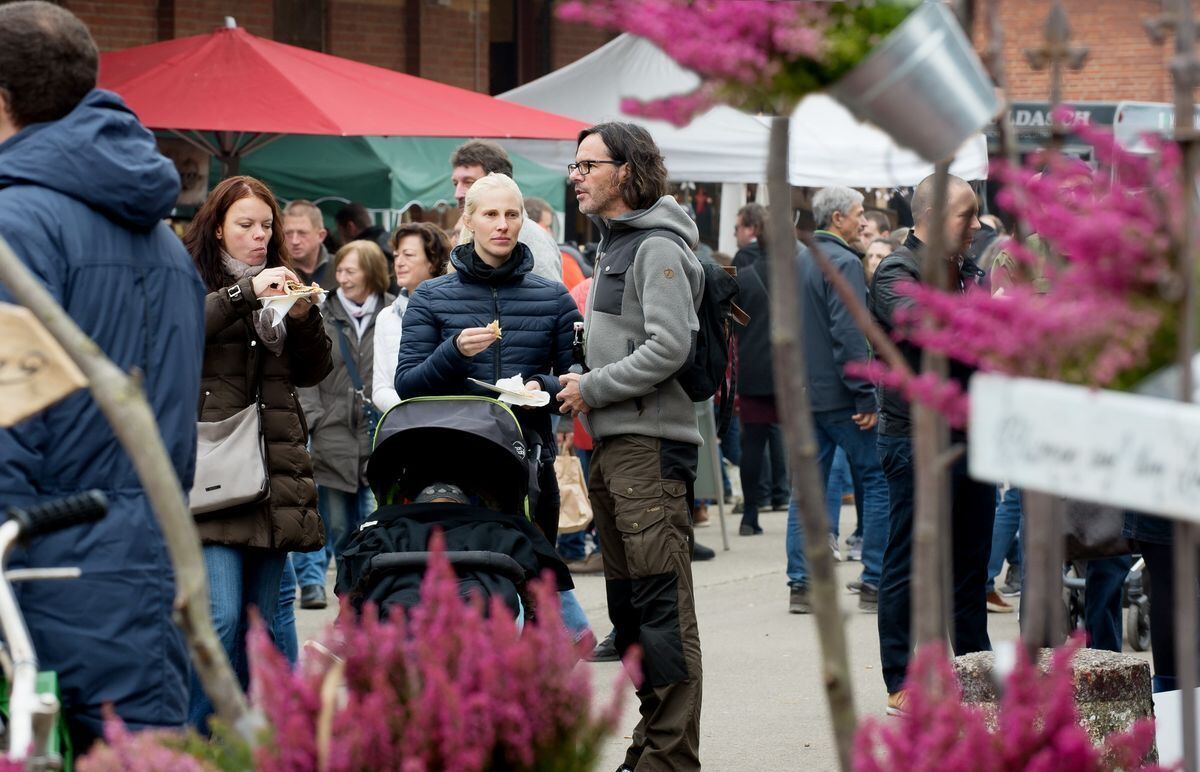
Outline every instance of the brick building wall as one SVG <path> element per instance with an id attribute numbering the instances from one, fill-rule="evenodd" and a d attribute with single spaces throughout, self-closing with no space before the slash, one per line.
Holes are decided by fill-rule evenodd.
<path id="1" fill-rule="evenodd" d="M 183 37 L 209 33 L 223 25 L 225 16 L 234 16 L 238 25 L 255 35 L 269 37 L 273 35 L 273 0 L 177 0 L 172 4 L 174 8 L 174 37 Z M 119 0 L 105 5 L 121 5 L 128 0 Z M 74 11 L 74 3 L 68 1 L 67 6 Z"/>
<path id="2" fill-rule="evenodd" d="M 489 46 L 490 24 L 487 0 L 444 0 L 438 3 L 425 2 L 420 11 L 421 29 L 420 71 L 413 74 L 466 89 L 487 92 L 489 81 Z"/>
<path id="3" fill-rule="evenodd" d="M 1085 66 L 1079 71 L 1065 71 L 1063 81 L 1063 100 L 1132 100 L 1166 102 L 1173 100 L 1170 76 L 1167 68 L 1172 48 L 1170 40 L 1163 46 L 1153 43 L 1144 31 L 1143 22 L 1163 12 L 1160 0 L 1062 0 L 1073 34 L 1073 42 L 1090 50 Z M 1042 46 L 1044 22 L 1051 6 L 1047 0 L 999 0 L 999 16 L 1003 25 L 1004 53 L 1008 97 L 1012 100 L 1045 101 L 1049 94 L 1049 75 L 1046 71 L 1034 72 L 1029 66 L 1023 53 L 1026 48 Z M 987 0 L 980 0 L 975 35 L 977 47 L 985 45 L 983 18 Z"/>
<path id="4" fill-rule="evenodd" d="M 488 92 L 492 0 L 325 0 L 321 48 L 328 53 L 481 92 Z M 152 43 L 162 39 L 207 33 L 221 26 L 225 16 L 233 16 L 239 25 L 256 35 L 273 38 L 277 25 L 274 0 L 59 0 L 89 25 L 102 51 Z M 612 38 L 592 29 L 553 21 L 549 55 L 545 58 L 553 69 L 575 60 Z M 542 0 L 517 0 L 525 11 L 540 9 Z"/>
<path id="5" fill-rule="evenodd" d="M 406 4 L 405 0 L 346 0 L 329 4 L 326 16 L 326 53 L 404 72 L 406 63 L 406 40 L 404 28 Z"/>

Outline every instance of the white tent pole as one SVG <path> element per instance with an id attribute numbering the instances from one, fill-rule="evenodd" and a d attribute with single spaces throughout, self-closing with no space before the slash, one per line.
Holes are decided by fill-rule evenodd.
<path id="1" fill-rule="evenodd" d="M 737 183 L 722 183 L 720 193 L 721 202 L 718 225 L 718 251 L 730 255 L 734 255 L 738 249 L 733 231 L 737 213 L 741 207 L 745 205 L 747 198 L 747 189 L 745 184 Z"/>

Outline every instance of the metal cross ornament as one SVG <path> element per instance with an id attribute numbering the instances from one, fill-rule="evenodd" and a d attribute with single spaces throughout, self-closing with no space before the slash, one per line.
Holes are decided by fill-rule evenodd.
<path id="1" fill-rule="evenodd" d="M 1026 49 L 1024 53 L 1027 61 L 1033 70 L 1040 71 L 1049 67 L 1050 71 L 1050 99 L 1052 107 L 1058 105 L 1061 101 L 1063 66 L 1076 71 L 1083 67 L 1089 52 L 1088 47 L 1071 45 L 1072 33 L 1066 12 L 1059 0 L 1055 0 L 1043 28 L 1044 45 L 1040 48 Z"/>

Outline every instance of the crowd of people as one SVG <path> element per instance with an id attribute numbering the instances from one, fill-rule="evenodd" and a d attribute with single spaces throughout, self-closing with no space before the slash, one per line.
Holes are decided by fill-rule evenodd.
<path id="1" fill-rule="evenodd" d="M 693 214 L 668 192 L 666 167 L 652 136 L 634 123 L 604 123 L 582 131 L 567 175 L 579 209 L 600 231 L 598 256 L 587 277 L 577 250 L 554 239 L 555 212 L 544 200 L 524 198 L 506 152 L 496 143 L 474 139 L 455 150 L 447 169 L 462 214 L 455 239 L 431 223 L 408 222 L 387 233 L 360 204 L 347 206 L 334 217 L 340 246 L 330 252 L 324 214 L 308 200 L 281 205 L 263 182 L 240 175 L 220 181 L 191 220 L 181 243 L 164 222 L 179 191 L 178 175 L 119 97 L 95 89 L 97 51 L 86 27 L 67 11 L 45 2 L 0 6 L 0 234 L 98 346 L 123 369 L 138 368 L 183 490 L 193 478 L 198 422 L 219 422 L 255 407 L 270 487 L 267 496 L 198 514 L 215 628 L 241 680 L 247 682 L 245 636 L 251 607 L 263 611 L 277 646 L 296 661 L 295 608 L 325 608 L 327 571 L 377 504 L 365 477 L 378 417 L 410 397 L 489 394 L 476 384 L 521 375 L 526 392 L 549 394 L 547 406 L 516 410 L 522 431 L 540 450 L 533 522 L 574 571 L 603 572 L 612 631 L 597 647 L 598 659 L 641 647 L 640 717 L 621 770 L 699 769 L 702 662 L 691 562 L 703 554 L 692 529 L 705 518 L 694 491 L 701 440 L 693 398 L 679 382 L 700 330 L 708 261 L 737 268 L 738 301 L 750 316 L 729 355 L 737 409 L 720 448 L 741 473 L 740 537 L 762 535 L 761 510 L 787 508 L 786 569 L 790 613 L 811 612 L 803 533 L 788 481 L 770 342 L 769 212 L 757 203 L 742 207 L 735 222 L 736 256 L 703 247 Z M 213 707 L 189 669 L 183 638 L 172 622 L 173 580 L 161 533 L 132 466 L 91 398 L 81 393 L 0 434 L 0 503 L 20 506 L 82 488 L 104 489 L 113 503 L 108 520 L 37 541 L 17 563 L 82 566 L 83 580 L 22 588 L 21 601 L 40 655 L 60 676 L 67 716 L 80 749 L 102 734 L 102 705 L 111 704 L 130 727 L 205 725 Z M 841 558 L 841 505 L 852 497 L 858 524 L 843 546 L 863 571 L 848 587 L 862 612 L 876 612 L 889 713 L 903 713 L 908 659 L 914 472 L 909 405 L 902 394 L 846 373 L 846 364 L 871 358 L 869 342 L 807 248 L 796 244 L 808 388 L 834 553 Z M 918 184 L 911 198 L 912 227 L 900 229 L 852 188 L 826 187 L 812 198 L 813 242 L 886 332 L 911 301 L 902 286 L 921 279 L 921 252 L 934 236 L 932 177 Z M 1013 611 L 1007 598 L 1020 592 L 1020 493 L 971 480 L 964 457 L 952 468 L 953 645 L 958 654 L 988 649 L 987 613 Z M 999 221 L 980 223 L 978 195 L 966 181 L 951 177 L 942 241 L 958 288 L 987 282 Z M 561 451 L 580 457 L 593 516 L 591 531 L 558 535 L 559 497 L 553 459 Z M 591 628 L 571 590 L 562 589 L 563 621 L 578 638 Z M 281 318 L 258 301 L 287 294 L 290 282 L 328 291 L 296 297 Z M 1096 619 L 1111 618 L 1112 593 L 1098 602 Z M 902 342 L 901 350 L 915 367 L 921 352 Z"/>

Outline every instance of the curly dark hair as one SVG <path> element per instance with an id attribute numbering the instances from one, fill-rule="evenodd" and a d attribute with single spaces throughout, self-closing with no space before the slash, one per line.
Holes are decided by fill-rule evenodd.
<path id="1" fill-rule="evenodd" d="M 85 24 L 69 11 L 47 2 L 17 2 L 0 5 L 0 93 L 5 94 L 11 119 L 19 129 L 30 124 L 59 120 L 71 112 L 97 83 L 99 53 L 96 44 Z"/>
<path id="2" fill-rule="evenodd" d="M 625 179 L 619 183 L 618 189 L 627 205 L 636 210 L 649 208 L 666 194 L 668 177 L 664 162 L 660 151 L 650 134 L 642 127 L 632 123 L 620 122 L 606 122 L 585 129 L 578 134 L 577 147 L 589 135 L 598 134 L 614 161 L 625 163 L 629 169 Z"/>
<path id="3" fill-rule="evenodd" d="M 420 237 L 427 258 L 431 264 L 431 274 L 435 277 L 445 275 L 452 247 L 449 238 L 442 229 L 430 223 L 420 222 L 401 223 L 389 239 L 389 244 L 393 252 L 397 249 L 401 240 L 408 236 L 415 235 Z"/>
<path id="4" fill-rule="evenodd" d="M 209 293 L 229 285 L 232 279 L 223 268 L 221 253 L 222 245 L 216 234 L 228 211 L 234 203 L 244 198 L 255 197 L 267 204 L 271 209 L 274 226 L 267 244 L 267 267 L 283 266 L 292 268 L 290 257 L 285 249 L 281 213 L 275 197 L 263 182 L 248 176 L 234 176 L 222 181 L 211 192 L 203 205 L 192 220 L 182 242 L 190 253 Z"/>

